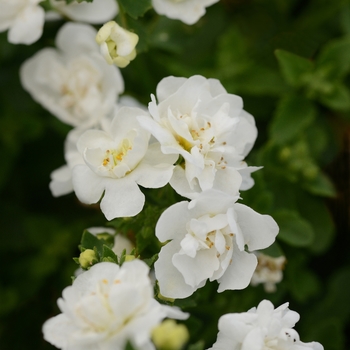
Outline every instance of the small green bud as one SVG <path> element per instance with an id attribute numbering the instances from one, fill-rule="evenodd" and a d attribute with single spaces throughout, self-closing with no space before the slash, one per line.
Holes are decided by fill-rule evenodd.
<path id="1" fill-rule="evenodd" d="M 90 249 L 86 249 L 85 251 L 80 254 L 79 258 L 79 262 L 82 268 L 86 269 L 92 266 L 93 264 L 98 262 L 97 257 L 94 250 Z"/>
<path id="2" fill-rule="evenodd" d="M 189 339 L 189 333 L 185 325 L 181 324 L 177 324 L 174 320 L 168 319 L 164 321 L 152 331 L 152 339 L 157 348 L 163 350 L 180 350 Z"/>
<path id="3" fill-rule="evenodd" d="M 125 262 L 131 261 L 135 259 L 136 259 L 135 255 L 125 255 Z"/>

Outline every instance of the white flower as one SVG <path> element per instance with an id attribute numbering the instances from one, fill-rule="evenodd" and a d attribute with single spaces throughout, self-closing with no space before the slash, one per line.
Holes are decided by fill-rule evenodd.
<path id="1" fill-rule="evenodd" d="M 137 34 L 128 31 L 121 27 L 114 21 L 109 21 L 111 22 L 106 23 L 101 27 L 96 36 L 96 42 L 100 45 L 100 49 L 102 54 L 106 61 L 110 64 L 114 64 L 122 68 L 126 67 L 136 56 L 136 50 L 135 48 L 138 42 L 139 38 Z"/>
<path id="2" fill-rule="evenodd" d="M 251 280 L 251 285 L 255 286 L 262 283 L 264 286 L 265 291 L 270 293 L 276 291 L 276 283 L 280 283 L 283 278 L 283 273 L 282 271 L 286 262 L 286 258 L 284 256 L 280 256 L 276 258 L 266 255 L 260 252 L 255 252 L 258 259 L 258 264 L 256 269 Z"/>
<path id="3" fill-rule="evenodd" d="M 73 192 L 72 171 L 75 165 L 81 164 L 85 164 L 84 160 L 76 145 L 79 138 L 87 129 L 75 128 L 70 131 L 67 136 L 64 145 L 64 155 L 66 162 L 66 164 L 55 170 L 50 174 L 51 180 L 49 185 L 51 192 L 54 197 L 58 197 Z M 122 106 L 134 106 L 146 110 L 146 108 L 135 99 L 129 96 L 121 96 L 117 105 L 114 106 L 114 112 L 101 119 L 100 124 L 101 129 L 106 131 L 109 130 L 112 120 L 111 115 L 116 113 Z"/>
<path id="4" fill-rule="evenodd" d="M 102 211 L 108 220 L 118 217 L 134 216 L 142 210 L 145 199 L 138 185 L 148 188 L 159 188 L 168 183 L 173 171 L 174 156 L 162 155 L 158 142 L 148 145 L 150 134 L 141 127 L 137 120 L 137 116 L 147 114 L 142 109 L 123 107 L 117 113 L 112 122 L 109 133 L 101 130 L 88 130 L 79 139 L 77 144 L 78 150 L 83 157 L 86 164 L 82 165 L 76 165 L 73 169 L 73 188 L 80 201 L 89 204 L 98 202 L 104 192 L 100 205 Z"/>
<path id="5" fill-rule="evenodd" d="M 161 294 L 169 298 L 185 298 L 204 285 L 207 279 L 219 281 L 218 293 L 228 289 L 244 289 L 249 283 L 257 264 L 257 258 L 251 251 L 265 248 L 272 244 L 278 232 L 278 227 L 275 221 L 268 215 L 261 215 L 244 205 L 236 203 L 237 198 L 216 190 L 209 190 L 202 193 L 194 200 L 189 203 L 185 201 L 175 204 L 167 209 L 161 216 L 156 227 L 156 235 L 162 243 L 171 240 L 162 248 L 159 254 L 159 258 L 155 264 L 155 271 L 159 284 Z"/>
<path id="6" fill-rule="evenodd" d="M 116 0 L 94 0 L 92 3 L 84 2 L 79 3 L 74 1 L 68 5 L 65 0 L 50 0 L 50 3 L 55 10 L 65 16 L 75 21 L 84 22 L 94 24 L 98 24 L 103 23 L 112 19 L 117 15 L 118 11 L 118 6 Z"/>
<path id="7" fill-rule="evenodd" d="M 42 36 L 45 14 L 44 9 L 38 5 L 42 0 L 0 0 L 0 33 L 8 29 L 8 42 L 15 44 L 31 44 L 38 40 Z"/>
<path id="8" fill-rule="evenodd" d="M 36 100 L 62 121 L 73 126 L 90 127 L 99 123 L 101 119 L 113 111 L 118 96 L 124 89 L 123 79 L 117 67 L 109 66 L 100 56 L 98 46 L 94 40 L 96 33 L 95 29 L 89 25 L 72 23 L 66 23 L 60 30 L 56 38 L 56 43 L 58 50 L 47 48 L 40 51 L 22 65 L 20 75 L 23 86 L 32 96 Z"/>
<path id="9" fill-rule="evenodd" d="M 257 308 L 253 308 L 244 313 L 235 313 L 223 315 L 219 320 L 219 331 L 216 343 L 209 350 L 304 350 L 323 350 L 323 346 L 319 342 L 304 343 L 299 340 L 299 335 L 293 328 L 300 318 L 297 312 L 289 310 L 288 302 L 275 309 L 272 303 L 266 299 L 260 302 Z"/>
<path id="10" fill-rule="evenodd" d="M 213 188 L 235 195 L 236 184 L 241 182 L 241 175 L 248 178 L 251 172 L 258 168 L 248 168 L 243 160 L 252 147 L 258 134 L 253 117 L 243 110 L 242 100 L 239 96 L 228 94 L 219 81 L 215 79 L 207 79 L 201 76 L 193 76 L 188 79 L 183 78 L 167 77 L 158 84 L 157 89 L 158 106 L 153 95 L 149 106 L 149 111 L 153 118 L 145 117 L 139 118 L 141 125 L 153 134 L 161 144 L 162 153 L 179 155 L 183 157 L 184 163 L 177 165 L 170 183 L 175 190 L 184 197 L 193 198 L 202 191 Z M 244 189 L 250 188 L 253 184 L 252 180 L 244 182 Z M 244 173 L 238 174 L 241 169 Z"/>
<path id="11" fill-rule="evenodd" d="M 196 23 L 205 13 L 205 8 L 219 1 L 220 0 L 152 0 L 152 4 L 155 11 L 159 14 L 167 16 L 168 18 L 181 20 L 183 22 L 189 25 Z"/>
<path id="12" fill-rule="evenodd" d="M 90 270 L 80 275 L 74 280 L 73 285 L 64 289 L 62 298 L 58 299 L 58 305 L 62 313 L 46 321 L 43 327 L 44 339 L 60 349 L 69 350 L 73 349 L 78 350 L 84 349 L 89 350 L 97 349 L 104 350 L 123 350 L 128 340 L 136 349 L 149 350 L 155 348 L 150 340 L 151 332 L 166 316 L 183 319 L 188 316 L 177 309 L 162 305 L 153 299 L 153 288 L 148 276 L 149 268 L 145 263 L 139 260 L 124 263 L 121 268 L 116 264 L 105 262 L 99 263 L 91 267 Z"/>

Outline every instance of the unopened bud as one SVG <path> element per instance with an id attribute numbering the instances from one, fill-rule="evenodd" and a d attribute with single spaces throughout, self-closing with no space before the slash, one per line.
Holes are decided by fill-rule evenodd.
<path id="1" fill-rule="evenodd" d="M 94 250 L 90 249 L 86 249 L 85 251 L 80 254 L 79 258 L 79 262 L 82 268 L 86 269 L 91 266 L 98 261 Z"/>
<path id="2" fill-rule="evenodd" d="M 189 333 L 185 325 L 181 324 L 177 324 L 174 320 L 169 319 L 164 321 L 152 331 L 152 339 L 157 348 L 163 350 L 180 350 L 183 346 L 189 339 Z"/>
<path id="3" fill-rule="evenodd" d="M 136 56 L 136 52 L 135 48 L 138 42 L 139 38 L 137 34 L 130 32 L 125 29 L 121 27 L 114 21 L 110 21 L 103 25 L 98 32 L 96 36 L 96 41 L 100 46 L 101 53 L 109 64 L 114 64 L 121 68 L 126 67 Z"/>

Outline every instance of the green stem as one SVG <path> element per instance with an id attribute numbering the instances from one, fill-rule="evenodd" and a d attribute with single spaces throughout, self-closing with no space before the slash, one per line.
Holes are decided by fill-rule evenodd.
<path id="1" fill-rule="evenodd" d="M 128 28 L 126 14 L 124 9 L 120 2 L 120 1 L 117 0 L 119 8 L 119 13 L 118 17 L 120 18 L 120 24 L 123 28 L 127 29 Z"/>

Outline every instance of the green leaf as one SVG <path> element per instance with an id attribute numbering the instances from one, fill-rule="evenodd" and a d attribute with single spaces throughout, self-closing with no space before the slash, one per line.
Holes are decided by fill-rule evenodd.
<path id="1" fill-rule="evenodd" d="M 94 249 L 94 247 L 97 251 L 99 256 L 102 256 L 103 252 L 103 249 L 104 241 L 102 238 L 101 240 L 96 237 L 86 230 L 83 233 L 81 241 L 81 247 L 83 247 L 85 249 Z"/>
<path id="2" fill-rule="evenodd" d="M 265 249 L 258 251 L 266 255 L 276 258 L 282 256 L 284 256 L 284 254 L 280 246 L 276 240 L 272 245 Z"/>
<path id="3" fill-rule="evenodd" d="M 350 68 L 350 59 L 349 61 L 350 53 L 350 36 L 346 36 L 346 37 L 332 41 L 327 45 L 325 47 L 320 54 L 317 59 L 316 64 L 317 69 L 321 69 L 326 72 L 327 77 L 331 79 L 338 79 L 342 77 L 349 72 Z"/>
<path id="4" fill-rule="evenodd" d="M 271 139 L 278 144 L 283 144 L 298 136 L 303 130 L 313 122 L 316 116 L 316 109 L 313 104 L 313 103 L 301 96 L 295 95 L 289 95 L 281 99 L 277 107 L 275 116 L 271 124 L 270 131 Z"/>
<path id="5" fill-rule="evenodd" d="M 298 205 L 300 212 L 311 224 L 313 228 L 315 235 L 314 241 L 310 248 L 313 253 L 320 254 L 325 252 L 332 242 L 334 237 L 335 229 L 333 221 L 330 213 L 323 199 L 313 196 L 308 194 L 300 190 L 298 198 Z"/>
<path id="6" fill-rule="evenodd" d="M 295 211 L 291 210 L 281 209 L 273 214 L 273 218 L 275 219 L 278 224 L 280 229 L 279 233 L 277 237 L 281 240 L 287 243 L 292 246 L 298 247 L 302 247 L 309 246 L 313 242 L 314 236 L 314 232 L 312 227 L 310 223 L 304 219 Z"/>
<path id="7" fill-rule="evenodd" d="M 276 50 L 275 53 L 277 59 L 283 76 L 288 83 L 293 86 L 298 87 L 304 84 L 303 77 L 304 75 L 313 71 L 314 65 L 311 61 L 307 59 L 289 52 L 282 50 Z"/>
<path id="8" fill-rule="evenodd" d="M 321 103 L 332 109 L 340 111 L 346 111 L 350 110 L 350 91 L 346 86 L 341 83 L 337 83 L 332 85 L 332 89 L 328 92 L 326 93 L 322 93 L 319 99 L 320 99 Z"/>
<path id="9" fill-rule="evenodd" d="M 328 177 L 328 176 L 321 172 L 318 172 L 318 173 L 314 180 L 306 182 L 303 183 L 303 187 L 309 192 L 316 195 L 320 196 L 329 197 L 335 197 L 336 195 L 336 190 L 333 184 L 329 178 Z"/>
<path id="10" fill-rule="evenodd" d="M 119 5 L 121 5 L 127 14 L 131 16 L 131 17 L 135 19 L 141 16 L 148 10 L 152 8 L 151 0 L 118 0 Z"/>
<path id="11" fill-rule="evenodd" d="M 158 254 L 154 254 L 151 258 L 143 259 L 144 262 L 150 267 L 152 267 L 154 263 L 158 258 Z"/>
<path id="12" fill-rule="evenodd" d="M 101 258 L 105 260 L 102 261 L 108 261 L 106 259 L 111 262 L 114 262 L 118 264 L 118 259 L 117 255 L 113 252 L 113 250 L 106 245 L 103 245 L 103 248 Z"/>
<path id="13" fill-rule="evenodd" d="M 199 341 L 194 344 L 192 344 L 188 346 L 188 350 L 203 350 L 205 345 L 204 341 L 200 341 L 202 340 Z"/>
<path id="14" fill-rule="evenodd" d="M 320 289 L 320 285 L 319 281 L 314 273 L 305 266 L 304 259 L 290 259 L 287 264 L 286 271 L 286 278 L 288 282 L 290 291 L 293 297 L 298 301 L 303 303 L 310 299 L 311 297 L 315 296 Z"/>

